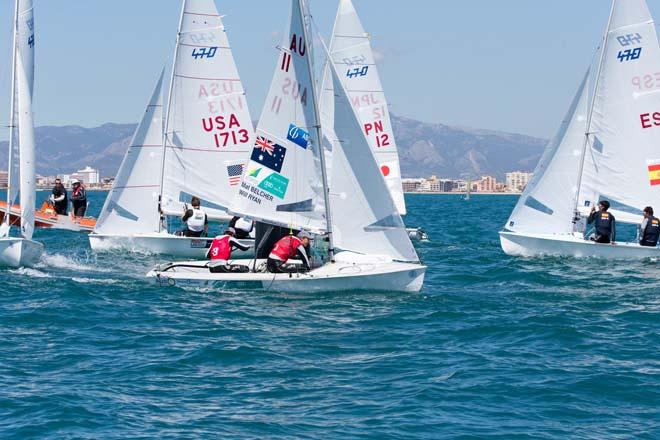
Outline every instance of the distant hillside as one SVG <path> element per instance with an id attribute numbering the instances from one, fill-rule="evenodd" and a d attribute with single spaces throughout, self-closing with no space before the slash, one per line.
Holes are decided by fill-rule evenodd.
<path id="1" fill-rule="evenodd" d="M 411 177 L 435 175 L 442 177 L 456 178 L 467 173 L 476 176 L 487 174 L 502 178 L 506 172 L 515 170 L 532 171 L 541 154 L 546 141 L 537 138 L 501 132 L 447 126 L 442 124 L 432 124 L 395 116 L 393 120 L 395 133 L 400 152 L 403 177 Z M 135 128 L 135 124 L 118 124 L 108 123 L 98 127 L 86 128 L 75 126 L 38 126 L 35 131 L 37 147 L 37 173 L 46 175 L 69 173 L 89 165 L 100 170 L 102 176 L 114 176 L 119 166 Z M 6 170 L 7 150 L 6 142 L 0 142 L 0 166 Z"/>

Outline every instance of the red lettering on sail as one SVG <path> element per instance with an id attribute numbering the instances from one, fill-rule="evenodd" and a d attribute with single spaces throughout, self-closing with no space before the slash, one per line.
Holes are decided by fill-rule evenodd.
<path id="1" fill-rule="evenodd" d="M 660 112 L 654 112 L 652 113 L 645 113 L 640 115 L 641 124 L 643 129 L 647 129 L 656 126 L 660 126 Z"/>

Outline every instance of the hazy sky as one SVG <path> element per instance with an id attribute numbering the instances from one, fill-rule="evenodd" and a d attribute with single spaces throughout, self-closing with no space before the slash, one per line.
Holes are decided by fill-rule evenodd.
<path id="1" fill-rule="evenodd" d="M 426 121 L 502 130 L 547 137 L 556 129 L 601 38 L 610 9 L 609 0 L 405 0 L 354 0 L 366 30 L 371 33 L 375 50 L 381 55 L 380 72 L 392 111 L 397 114 Z M 143 111 L 161 67 L 170 63 L 180 8 L 180 0 L 34 0 L 37 36 L 35 99 L 35 121 L 37 125 L 58 125 L 73 124 L 92 126 L 107 122 L 137 122 Z M 217 0 L 246 90 L 253 119 L 258 117 L 275 67 L 278 44 L 289 14 L 290 0 Z M 6 61 L 0 64 L 0 120 L 4 126 L 8 118 L 12 0 L 1 0 L 0 5 L 0 52 Z M 337 6 L 336 0 L 312 0 L 311 5 L 315 20 L 326 36 L 330 33 Z M 652 13 L 660 17 L 660 0 L 648 0 Z"/>

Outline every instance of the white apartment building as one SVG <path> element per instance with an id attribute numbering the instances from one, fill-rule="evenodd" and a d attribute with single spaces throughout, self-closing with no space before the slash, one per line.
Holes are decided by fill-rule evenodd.
<path id="1" fill-rule="evenodd" d="M 506 181 L 506 186 L 509 191 L 523 191 L 531 179 L 534 173 L 523 172 L 517 171 L 516 172 L 505 173 Z"/>

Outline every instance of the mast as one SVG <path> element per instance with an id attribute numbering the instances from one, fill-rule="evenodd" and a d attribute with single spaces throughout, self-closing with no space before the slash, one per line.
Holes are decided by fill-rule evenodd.
<path id="1" fill-rule="evenodd" d="M 165 161 L 167 146 L 167 142 L 169 123 L 170 112 L 172 100 L 172 93 L 174 85 L 175 71 L 179 48 L 180 39 L 186 3 L 187 0 L 183 0 L 181 10 L 179 23 L 177 33 L 172 66 L 168 95 L 168 101 L 166 111 L 165 122 L 162 139 L 163 152 L 161 162 L 160 191 L 158 202 L 158 208 L 160 215 L 158 223 L 158 231 L 162 232 L 162 204 L 163 188 L 165 165 Z"/>
<path id="2" fill-rule="evenodd" d="M 608 46 L 608 37 L 610 30 L 614 12 L 615 5 L 617 0 L 613 0 L 606 30 L 604 36 L 595 82 L 594 90 L 594 94 L 588 114 L 586 126 L 587 130 L 585 134 L 578 175 L 576 196 L 574 203 L 574 210 L 575 214 L 573 223 L 576 224 L 580 217 L 580 214 L 578 208 L 581 186 L 584 168 L 584 164 L 587 148 L 589 141 L 589 137 L 591 133 L 591 124 L 600 81 L 606 53 Z"/>
<path id="3" fill-rule="evenodd" d="M 332 230 L 332 225 L 329 195 L 329 190 L 327 178 L 327 172 L 325 162 L 325 157 L 323 144 L 322 129 L 319 116 L 319 112 L 317 92 L 317 87 L 312 87 L 312 97 L 314 108 L 315 121 L 314 122 L 317 133 L 320 164 L 321 169 L 326 221 L 326 228 L 328 236 L 329 248 L 328 250 L 330 261 L 334 263 L 334 244 Z M 307 17 L 311 24 L 311 18 L 305 4 L 304 0 L 298 0 L 300 9 L 303 15 L 303 20 Z M 305 43 L 309 49 L 311 49 L 311 41 L 308 34 L 308 24 L 303 22 L 303 31 L 305 34 Z M 313 80 L 314 76 L 313 66 L 311 58 L 313 53 L 309 50 L 309 56 L 307 57 L 310 74 L 312 77 L 312 86 L 316 82 Z"/>
<path id="4" fill-rule="evenodd" d="M 13 32 L 12 69 L 12 77 L 10 113 L 9 136 L 8 172 L 7 203 L 6 212 L 3 223 L 9 226 L 10 222 L 10 211 L 13 200 L 11 200 L 12 173 L 14 154 L 13 154 L 16 123 L 15 111 L 16 91 L 16 72 L 17 42 L 19 7 L 19 0 L 15 0 L 15 10 Z M 2 232 L 8 235 L 9 231 L 8 228 Z"/>

